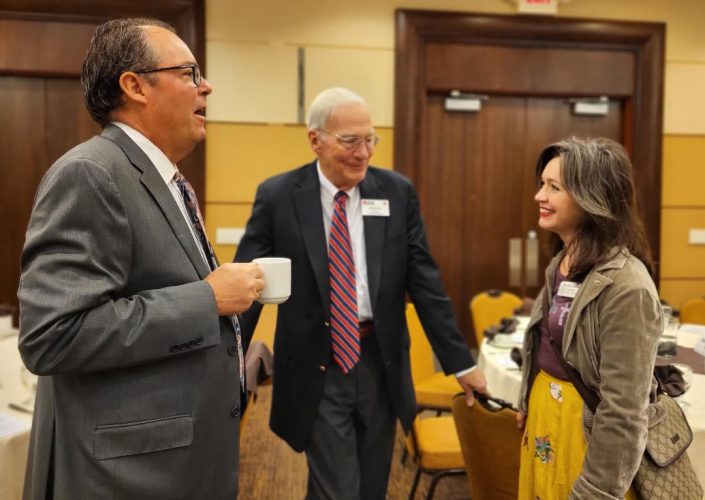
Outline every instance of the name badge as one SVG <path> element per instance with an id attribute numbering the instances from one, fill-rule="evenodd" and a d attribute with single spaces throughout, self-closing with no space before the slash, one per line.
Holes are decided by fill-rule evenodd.
<path id="1" fill-rule="evenodd" d="M 569 281 L 563 281 L 560 285 L 557 294 L 559 296 L 569 298 L 574 298 L 579 290 L 580 284 L 575 282 Z"/>
<path id="2" fill-rule="evenodd" d="M 389 200 L 383 199 L 361 199 L 361 211 L 363 216 L 390 217 Z"/>

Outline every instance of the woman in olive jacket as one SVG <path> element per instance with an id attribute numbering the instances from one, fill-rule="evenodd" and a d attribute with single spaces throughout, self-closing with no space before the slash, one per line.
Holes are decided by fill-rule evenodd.
<path id="1" fill-rule="evenodd" d="M 546 500 L 550 498 L 611 499 L 633 497 L 630 487 L 644 453 L 651 402 L 655 401 L 654 362 L 663 323 L 658 293 L 650 275 L 650 251 L 636 209 L 632 168 L 627 153 L 621 145 L 606 139 L 582 140 L 573 138 L 550 146 L 540 154 L 536 172 L 539 188 L 535 198 L 539 206 L 539 227 L 551 232 L 556 254 L 546 270 L 546 284 L 535 303 L 524 343 L 525 357 L 520 398 L 519 426 L 525 429 L 522 443 L 519 497 Z M 594 417 L 571 384 L 550 343 L 552 339 L 559 346 L 566 361 L 578 371 L 586 385 L 602 396 Z"/>

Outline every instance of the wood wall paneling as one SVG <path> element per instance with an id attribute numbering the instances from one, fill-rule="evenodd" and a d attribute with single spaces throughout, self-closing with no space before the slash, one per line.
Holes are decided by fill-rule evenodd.
<path id="1" fill-rule="evenodd" d="M 89 41 L 95 29 L 95 23 L 76 22 L 38 21 L 22 19 L 0 19 L 0 41 L 0 74 L 58 76 L 70 76 L 75 77 L 80 74 L 82 61 Z M 61 40 L 61 44 L 57 46 L 57 40 Z M 71 37 L 65 37 L 68 32 Z M 61 52 L 59 58 L 58 48 Z"/>
<path id="2" fill-rule="evenodd" d="M 431 43 L 426 44 L 426 90 L 431 91 L 447 91 L 455 89 L 471 89 L 475 92 L 486 93 L 503 93 L 525 95 L 599 96 L 622 97 L 631 95 L 634 87 L 634 57 L 630 50 L 617 50 L 595 49 L 588 51 L 565 47 L 558 47 L 490 45 L 469 45 L 454 43 Z M 598 72 L 591 70 L 597 66 L 613 68 L 608 72 Z"/>
<path id="3" fill-rule="evenodd" d="M 155 0 L 148 2 L 128 0 L 0 0 L 0 123 L 10 124 L 0 136 L 0 147 L 3 152 L 3 182 L 0 186 L 0 218 L 3 222 L 0 243 L 0 257 L 4 265 L 0 270 L 0 303 L 6 302 L 17 307 L 16 291 L 19 279 L 19 258 L 36 188 L 43 174 L 56 159 L 69 149 L 99 131 L 83 106 L 83 92 L 78 79 L 82 62 L 89 40 L 98 24 L 111 18 L 126 16 L 155 17 L 171 23 L 203 66 L 205 49 L 204 0 Z M 193 185 L 200 199 L 204 202 L 205 150 L 202 143 L 179 166 Z"/>
<path id="4" fill-rule="evenodd" d="M 0 234 L 0 303 L 8 303 L 17 308 L 16 292 L 19 281 L 19 266 L 21 249 L 36 188 L 47 167 L 47 155 L 44 147 L 36 147 L 36 141 L 28 140 L 17 140 L 17 137 L 38 138 L 43 141 L 42 131 L 46 120 L 44 103 L 45 97 L 45 85 L 42 78 L 25 78 L 5 77 L 0 79 L 0 123 L 12 125 L 12 134 L 0 133 L 0 150 L 3 156 L 3 164 L 2 168 L 3 180 L 0 184 L 0 219 L 2 223 Z"/>

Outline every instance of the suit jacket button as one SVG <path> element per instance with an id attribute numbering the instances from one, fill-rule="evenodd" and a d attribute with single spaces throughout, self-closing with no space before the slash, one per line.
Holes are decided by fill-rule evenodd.
<path id="1" fill-rule="evenodd" d="M 240 416 L 240 408 L 238 407 L 233 407 L 230 412 L 231 416 L 231 417 L 236 418 Z"/>
<path id="2" fill-rule="evenodd" d="M 232 356 L 236 356 L 237 354 L 237 346 L 235 345 L 230 345 L 227 350 L 228 354 Z"/>
<path id="3" fill-rule="evenodd" d="M 173 353 L 181 350 L 179 346 L 178 345 L 174 345 L 170 347 L 169 351 Z"/>
<path id="4" fill-rule="evenodd" d="M 200 338 L 195 339 L 195 344 L 198 346 L 202 345 L 204 340 L 203 337 L 198 337 Z"/>
<path id="5" fill-rule="evenodd" d="M 325 365 L 320 365 L 319 367 L 319 371 L 323 373 L 326 372 L 327 368 Z"/>

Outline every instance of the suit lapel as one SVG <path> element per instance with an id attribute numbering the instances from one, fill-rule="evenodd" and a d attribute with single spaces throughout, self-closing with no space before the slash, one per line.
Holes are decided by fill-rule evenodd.
<path id="1" fill-rule="evenodd" d="M 386 236 L 387 223 L 388 217 L 372 216 L 363 216 L 363 220 L 365 243 L 365 249 L 368 279 L 368 284 L 372 308 L 374 314 L 376 300 L 378 295 L 382 264 L 382 258 Z M 369 169 L 366 175 L 360 186 L 360 195 L 362 199 L 388 199 L 386 192 L 382 189 L 374 175 Z"/>
<path id="2" fill-rule="evenodd" d="M 329 311 L 330 305 L 328 259 L 325 232 L 321 202 L 320 185 L 317 174 L 316 162 L 303 169 L 298 188 L 293 193 L 296 216 L 303 238 L 310 263 L 314 272 L 325 311 Z"/>
<path id="3" fill-rule="evenodd" d="M 208 275 L 210 271 L 200 254 L 192 234 L 169 189 L 155 167 L 144 152 L 117 126 L 108 125 L 101 135 L 114 142 L 123 150 L 133 166 L 142 173 L 141 182 L 150 193 L 161 210 L 181 245 L 191 261 L 198 275 L 202 278 Z"/>

